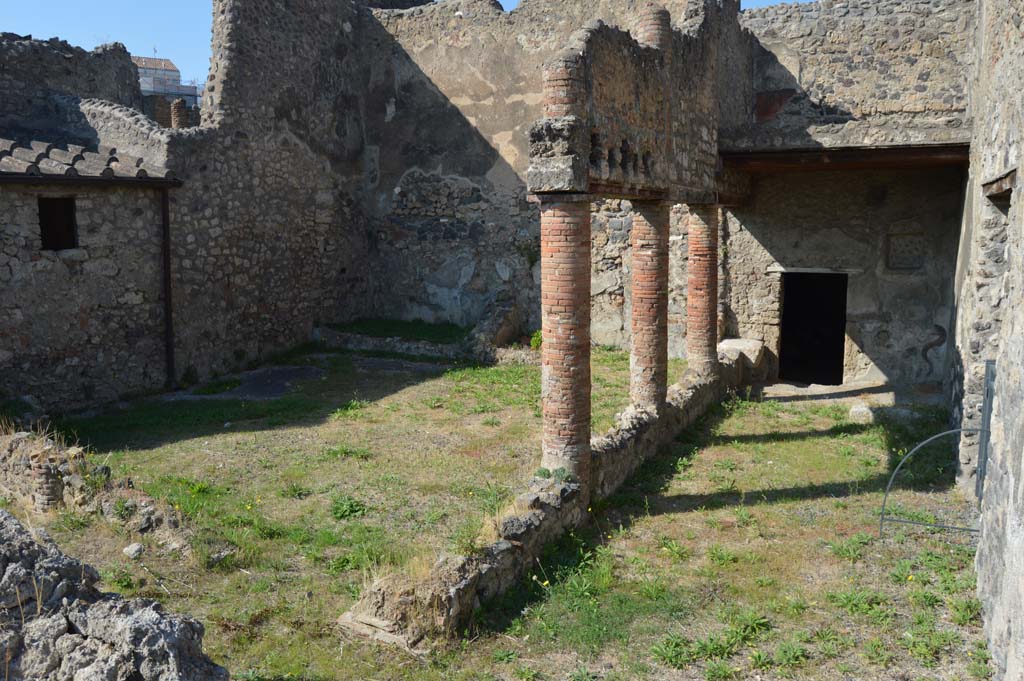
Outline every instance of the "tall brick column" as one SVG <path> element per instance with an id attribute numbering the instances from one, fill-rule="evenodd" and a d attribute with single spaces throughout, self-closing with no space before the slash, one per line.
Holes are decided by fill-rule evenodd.
<path id="1" fill-rule="evenodd" d="M 667 345 L 669 242 L 669 204 L 662 202 L 634 202 L 631 237 L 632 269 L 632 314 L 631 323 L 630 394 L 633 405 L 657 411 L 664 405 L 667 387 Z"/>
<path id="2" fill-rule="evenodd" d="M 689 368 L 702 377 L 716 376 L 718 371 L 717 346 L 718 337 L 717 318 L 718 284 L 718 239 L 720 210 L 718 205 L 690 205 L 687 221 L 688 235 L 687 351 Z"/>
<path id="3" fill-rule="evenodd" d="M 591 375 L 590 367 L 591 277 L 590 253 L 591 245 L 590 204 L 588 197 L 576 195 L 569 196 L 541 196 L 541 293 L 543 338 L 542 353 L 543 466 L 551 470 L 564 469 L 580 481 L 584 496 L 590 493 Z"/>

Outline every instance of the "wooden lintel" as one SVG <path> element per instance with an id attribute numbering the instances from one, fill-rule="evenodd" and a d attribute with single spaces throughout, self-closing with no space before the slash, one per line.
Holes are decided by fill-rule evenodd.
<path id="1" fill-rule="evenodd" d="M 970 148 L 968 144 L 950 144 L 889 147 L 859 148 L 809 149 L 774 151 L 722 151 L 720 155 L 724 166 L 728 169 L 754 173 L 788 171 L 842 169 L 903 168 L 962 166 L 969 164 Z"/>
<path id="2" fill-rule="evenodd" d="M 658 189 L 651 189 L 631 188 L 619 185 L 596 183 L 591 181 L 589 188 L 590 194 L 598 198 L 619 199 L 637 201 L 660 201 L 667 199 L 667 191 Z"/>
<path id="3" fill-rule="evenodd" d="M 999 177 L 982 185 L 982 189 L 985 196 L 991 200 L 1008 199 L 1012 193 L 1017 181 L 1017 170 L 1016 168 Z"/>
<path id="4" fill-rule="evenodd" d="M 563 202 L 575 203 L 592 202 L 596 198 L 589 193 L 548 192 L 532 193 L 527 195 L 527 201 L 530 203 L 542 204 L 546 203 Z"/>
<path id="5" fill-rule="evenodd" d="M 718 193 L 717 204 L 726 207 L 734 207 L 741 206 L 747 203 L 749 196 L 745 194 L 739 194 L 721 193 Z"/>

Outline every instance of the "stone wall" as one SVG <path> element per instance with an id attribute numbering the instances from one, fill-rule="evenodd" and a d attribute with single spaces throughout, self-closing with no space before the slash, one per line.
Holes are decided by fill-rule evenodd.
<path id="1" fill-rule="evenodd" d="M 758 176 L 749 205 L 727 209 L 722 235 L 725 250 L 723 288 L 725 336 L 763 340 L 776 371 L 780 339 L 783 270 L 818 269 L 849 274 L 844 381 L 883 378 L 898 385 L 946 381 L 953 324 L 954 292 L 950 274 L 955 267 L 963 188 L 962 170 L 950 168 L 927 170 L 884 170 L 797 172 Z M 913 262 L 900 260 L 902 251 L 913 250 Z"/>
<path id="2" fill-rule="evenodd" d="M 151 119 L 163 127 L 167 128 L 171 127 L 171 102 L 165 97 L 161 95 L 150 95 L 144 97 L 144 101 L 143 112 Z"/>
<path id="3" fill-rule="evenodd" d="M 367 158 L 376 158 L 379 172 L 367 173 L 371 252 L 390 278 L 374 291 L 377 303 L 407 317 L 470 322 L 478 318 L 498 291 L 514 291 L 530 326 L 537 327 L 536 209 L 525 201 L 527 126 L 541 115 L 541 65 L 555 55 L 577 29 L 597 19 L 635 31 L 641 3 L 589 3 L 528 0 L 509 13 L 488 0 L 450 0 L 406 9 L 374 12 L 385 34 L 374 34 L 374 51 L 391 54 L 391 60 L 371 70 L 367 125 L 371 139 Z M 714 130 L 702 133 L 693 126 L 701 117 L 718 122 L 727 138 L 722 146 L 744 148 L 966 142 L 970 135 L 966 109 L 966 71 L 973 59 L 968 36 L 973 17 L 970 0 L 937 0 L 917 3 L 850 1 L 778 6 L 742 12 L 742 25 L 728 17 L 735 7 L 706 7 L 701 3 L 665 2 L 677 26 L 674 59 L 686 68 L 703 69 L 716 83 L 714 91 L 681 87 L 673 119 L 693 173 L 714 171 Z M 621 324 L 619 282 L 627 277 L 608 268 L 613 261 L 629 262 L 628 245 L 621 249 L 594 248 L 595 341 L 628 346 L 628 325 Z M 768 119 L 750 127 L 758 108 L 789 87 L 795 90 Z M 719 13 L 710 42 L 686 41 L 710 13 Z M 595 245 L 604 239 L 601 215 L 594 222 Z M 672 309 L 685 307 L 685 299 L 673 292 Z M 683 277 L 682 262 L 673 261 L 673 278 Z M 706 187 L 712 177 L 679 183 Z M 674 249 L 683 231 L 673 219 Z M 782 83 L 789 67 L 795 72 L 789 85 Z M 685 330 L 677 323 L 672 338 Z M 681 338 L 672 353 L 681 354 Z"/>
<path id="4" fill-rule="evenodd" d="M 627 201 L 608 200 L 594 203 L 592 217 L 592 340 L 598 344 L 629 348 L 632 294 L 632 261 L 629 235 L 632 228 L 632 205 Z M 676 206 L 670 216 L 668 349 L 670 358 L 685 358 L 687 279 L 687 239 L 684 207 Z"/>
<path id="5" fill-rule="evenodd" d="M 958 377 L 966 388 L 963 403 L 966 425 L 977 423 L 977 362 L 989 357 L 998 360 L 992 435 L 982 507 L 982 532 L 977 558 L 978 590 L 985 607 L 985 624 L 1000 681 L 1024 678 L 1024 633 L 1019 624 L 1024 607 L 1024 421 L 1020 416 L 1024 395 L 1024 272 L 1020 262 L 1024 247 L 1024 138 L 1024 9 L 1017 3 L 980 0 L 976 42 L 978 53 L 971 84 L 971 109 L 976 122 L 972 151 L 972 166 L 960 272 L 962 303 L 957 330 L 957 345 L 961 358 Z M 986 198 L 982 186 L 1016 169 L 1018 174 L 1005 183 L 1013 190 L 1008 197 Z M 962 466 L 964 486 L 972 490 L 973 456 Z M 988 335 L 998 328 L 995 341 Z"/>
<path id="6" fill-rule="evenodd" d="M 316 322 L 347 319 L 368 308 L 367 234 L 355 197 L 362 185 L 364 145 L 363 100 L 358 90 L 364 84 L 368 57 L 356 40 L 368 31 L 369 11 L 329 0 L 277 3 L 216 0 L 213 9 L 213 55 L 200 128 L 160 131 L 167 139 L 168 164 L 185 183 L 172 193 L 171 207 L 177 363 L 180 374 L 194 379 L 229 371 L 310 339 Z"/>
<path id="7" fill-rule="evenodd" d="M 45 41 L 9 33 L 0 33 L 0 92 L 5 93 L 0 99 L 0 128 L 20 125 L 27 119 L 45 120 L 55 115 L 51 95 L 58 94 L 86 97 L 97 97 L 132 107 L 141 108 L 142 99 L 137 70 L 124 46 L 119 43 L 100 46 L 90 52 L 55 38 Z"/>
<path id="8" fill-rule="evenodd" d="M 872 146 L 902 144 L 965 143 L 970 139 L 970 124 L 967 113 L 967 75 L 974 57 L 972 41 L 976 2 L 972 0 L 821 0 L 812 3 L 775 5 L 742 12 L 742 24 L 756 36 L 752 46 L 754 100 L 752 125 L 743 124 L 723 131 L 723 147 L 731 149 L 758 149 L 836 146 Z"/>
<path id="9" fill-rule="evenodd" d="M 213 7 L 213 56 L 200 129 L 162 130 L 125 106 L 142 107 L 133 66 L 118 46 L 87 53 L 65 45 L 5 38 L 4 48 L 16 57 L 0 76 L 15 93 L 32 63 L 54 116 L 74 117 L 84 135 L 169 166 L 186 184 L 171 194 L 178 374 L 198 378 L 232 370 L 307 339 L 316 322 L 342 321 L 366 314 L 474 324 L 514 304 L 523 327 L 539 326 L 538 212 L 525 195 L 529 124 L 542 116 L 542 68 L 581 27 L 597 19 L 635 31 L 643 1 L 527 0 L 510 13 L 491 0 L 448 0 L 436 3 L 370 3 L 390 10 L 318 0 L 276 3 L 217 0 Z M 826 3 L 744 13 L 744 21 L 767 45 L 783 42 L 799 53 L 812 101 L 830 59 L 846 58 L 849 80 L 890 68 L 892 94 L 912 76 L 928 85 L 905 101 L 897 96 L 902 118 L 920 98 L 928 101 L 927 111 L 913 113 L 913 122 L 928 121 L 927 141 L 950 139 L 935 121 L 962 121 L 962 97 L 952 73 L 966 62 L 954 29 L 964 23 L 963 0 L 948 0 L 916 18 L 886 2 L 875 11 L 856 3 Z M 687 192 L 714 190 L 717 127 L 736 130 L 750 120 L 754 92 L 768 77 L 750 50 L 761 49 L 737 20 L 738 3 L 666 2 L 677 24 L 670 47 L 675 79 L 686 84 L 671 101 L 674 181 Z M 627 227 L 612 206 L 598 209 L 594 255 L 595 341 L 628 346 L 628 270 L 629 250 L 613 233 Z M 682 355 L 685 230 L 673 219 L 671 354 Z M 852 54 L 847 29 L 877 36 L 888 21 L 914 55 L 897 69 L 879 36 L 870 55 Z M 91 75 L 104 61 L 115 62 L 110 83 Z M 872 84 L 843 91 L 842 102 L 857 100 Z M 54 101 L 53 93 L 111 99 Z M 605 93 L 627 84 L 605 73 Z M 866 113 L 863 122 L 897 119 Z M 607 155 L 617 147 L 599 139 Z"/>
<path id="10" fill-rule="evenodd" d="M 10 398 L 34 395 L 46 406 L 79 406 L 110 400 L 126 394 L 159 389 L 166 379 L 163 333 L 164 319 L 161 283 L 160 192 L 146 189 L 23 186 L 13 185 L 0 190 L 0 326 L 0 394 Z M 78 248 L 45 252 L 41 247 L 38 200 L 40 196 L 75 196 Z"/>
<path id="11" fill-rule="evenodd" d="M 373 291 L 376 307 L 395 311 L 398 316 L 464 323 L 475 322 L 503 292 L 513 295 L 529 328 L 539 327 L 538 211 L 527 199 L 524 179 L 528 163 L 528 128 L 542 116 L 542 66 L 561 50 L 574 32 L 596 19 L 634 31 L 642 2 L 526 0 L 510 13 L 489 0 L 448 0 L 407 9 L 373 12 L 381 31 L 368 31 L 365 36 L 373 53 L 390 55 L 371 67 L 366 122 L 368 132 L 366 202 L 374 268 L 390 273 Z M 680 93 L 680 120 L 689 129 L 697 106 L 709 116 L 715 104 L 712 94 L 700 99 Z M 664 3 L 687 30 L 699 26 L 705 12 L 698 2 L 689 16 L 686 1 Z M 687 48 L 679 41 L 677 62 L 695 69 L 706 64 L 695 52 L 706 49 L 703 43 Z M 734 37 L 740 32 L 733 17 L 737 3 L 728 2 L 713 21 Z M 706 173 L 715 165 L 691 153 L 685 162 Z M 705 152 L 714 154 L 713 129 L 696 139 L 707 141 Z M 613 333 L 595 340 L 620 343 L 621 334 Z M 600 257 L 595 251 L 595 272 Z"/>

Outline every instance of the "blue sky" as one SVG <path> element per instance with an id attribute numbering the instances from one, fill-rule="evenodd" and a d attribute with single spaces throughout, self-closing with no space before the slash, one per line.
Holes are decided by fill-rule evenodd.
<path id="1" fill-rule="evenodd" d="M 141 56 L 158 56 L 171 59 L 179 68 L 185 81 L 205 81 L 209 64 L 211 12 L 211 0 L 178 0 L 171 2 L 156 2 L 151 0 L 0 0 L 0 30 L 30 35 L 44 39 L 56 36 L 88 49 L 105 42 L 119 41 L 125 44 L 132 53 Z M 742 0 L 744 8 L 775 4 L 779 0 Z M 516 6 L 520 0 L 501 0 L 508 10 Z"/>

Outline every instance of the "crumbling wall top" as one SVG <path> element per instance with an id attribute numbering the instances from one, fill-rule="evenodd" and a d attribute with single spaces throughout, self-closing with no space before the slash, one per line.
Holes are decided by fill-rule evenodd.
<path id="1" fill-rule="evenodd" d="M 590 193 L 631 198 L 681 198 L 681 193 L 709 191 L 713 188 L 716 116 L 715 83 L 719 13 L 704 13 L 702 22 L 683 33 L 672 29 L 670 14 L 663 8 L 650 4 L 640 10 L 638 41 L 629 33 L 595 21 L 573 35 L 565 49 L 544 66 L 544 118 L 532 127 L 528 181 L 531 191 L 539 193 L 562 192 Z"/>
<path id="2" fill-rule="evenodd" d="M 51 98 L 56 95 L 99 98 L 141 110 L 142 98 L 137 69 L 124 45 L 117 43 L 102 45 L 89 52 L 59 39 L 39 40 L 11 33 L 0 33 L 0 114 L 0 129 L 12 127 L 44 127 L 51 124 L 56 109 Z"/>

